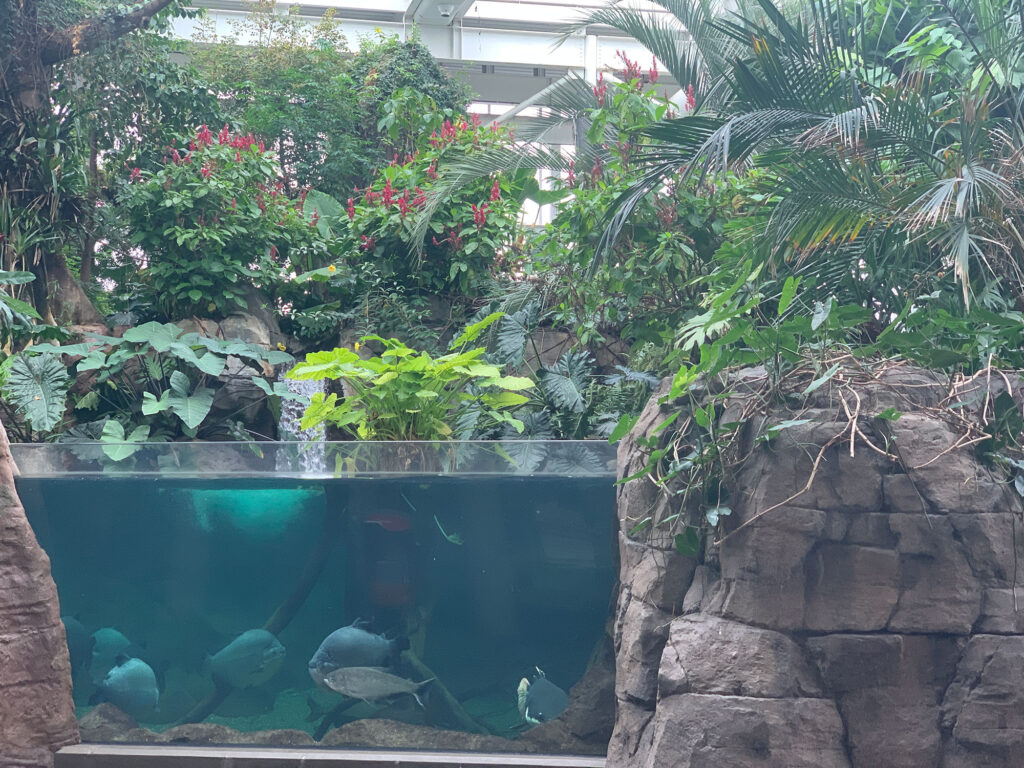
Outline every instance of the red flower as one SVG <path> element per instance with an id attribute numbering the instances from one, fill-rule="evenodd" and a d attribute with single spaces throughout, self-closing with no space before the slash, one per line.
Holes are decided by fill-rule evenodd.
<path id="1" fill-rule="evenodd" d="M 696 102 L 693 85 L 689 84 L 686 90 L 686 101 L 685 103 L 687 111 L 692 111 L 696 107 Z"/>
<path id="2" fill-rule="evenodd" d="M 491 202 L 497 201 L 501 199 L 500 192 L 500 188 L 499 181 L 496 177 L 491 190 L 490 197 Z"/>
<path id="3" fill-rule="evenodd" d="M 362 241 L 362 249 L 367 252 L 374 250 L 375 246 L 375 239 L 372 237 L 368 237 L 364 235 L 361 237 Z"/>
<path id="4" fill-rule="evenodd" d="M 204 146 L 208 146 L 212 144 L 212 133 L 204 123 L 197 132 L 196 139 L 196 144 L 201 147 Z"/>
<path id="5" fill-rule="evenodd" d="M 239 151 L 236 151 L 236 162 L 241 162 L 241 155 Z"/>
<path id="6" fill-rule="evenodd" d="M 260 140 L 258 144 L 258 149 L 261 154 L 265 151 L 265 148 L 263 140 Z"/>
<path id="7" fill-rule="evenodd" d="M 604 107 L 608 89 L 608 85 L 604 81 L 604 74 L 603 72 L 599 74 L 597 82 L 593 89 L 594 94 L 600 107 Z"/>
<path id="8" fill-rule="evenodd" d="M 201 174 L 204 178 L 208 179 L 212 175 L 212 171 L 209 164 L 204 164 L 201 169 Z"/>
<path id="9" fill-rule="evenodd" d="M 397 203 L 401 217 L 405 218 L 410 209 L 409 202 L 409 192 L 408 188 L 398 200 Z"/>
<path id="10" fill-rule="evenodd" d="M 478 229 L 482 229 L 486 224 L 488 209 L 488 203 L 482 203 L 479 207 L 475 205 L 471 204 L 471 208 L 473 213 L 474 221 Z"/>
<path id="11" fill-rule="evenodd" d="M 393 190 L 390 179 L 387 179 L 382 194 L 382 202 L 385 207 L 390 207 L 393 200 Z"/>
<path id="12" fill-rule="evenodd" d="M 568 181 L 571 186 L 575 186 L 576 180 L 576 176 L 574 168 L 575 165 L 574 160 L 570 160 L 568 172 Z"/>
<path id="13" fill-rule="evenodd" d="M 218 136 L 218 141 L 221 145 L 229 143 L 229 132 L 228 127 L 225 123 Z"/>
<path id="14" fill-rule="evenodd" d="M 313 215 L 312 213 L 310 227 L 315 227 L 319 220 L 319 214 L 317 210 L 314 210 Z"/>
<path id="15" fill-rule="evenodd" d="M 346 209 L 348 217 L 350 220 L 354 219 L 355 213 L 354 203 L 354 199 L 350 197 L 347 202 L 347 209 Z"/>
<path id="16" fill-rule="evenodd" d="M 659 76 L 659 72 L 657 66 L 657 62 L 656 57 L 652 57 L 652 66 L 649 72 L 649 79 L 652 84 L 657 83 Z"/>
<path id="17" fill-rule="evenodd" d="M 417 186 L 415 189 L 416 195 L 411 204 L 416 208 L 421 208 L 425 206 L 426 202 L 426 196 L 424 190 Z"/>
<path id="18" fill-rule="evenodd" d="M 437 179 L 436 160 L 433 160 L 430 165 L 426 171 L 425 174 L 429 179 L 433 180 Z"/>
<path id="19" fill-rule="evenodd" d="M 232 198 L 230 204 L 232 209 L 236 209 L 237 206 L 235 198 Z"/>
<path id="20" fill-rule="evenodd" d="M 135 181 L 141 180 L 142 176 L 140 168 L 136 167 L 130 171 L 130 181 L 134 182 Z"/>

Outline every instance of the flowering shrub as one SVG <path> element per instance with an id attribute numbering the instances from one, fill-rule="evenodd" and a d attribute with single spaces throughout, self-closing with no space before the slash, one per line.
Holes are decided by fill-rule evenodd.
<path id="1" fill-rule="evenodd" d="M 597 106 L 589 111 L 588 141 L 607 150 L 603 158 L 571 169 L 562 183 L 568 194 L 559 204 L 557 215 L 538 240 L 534 268 L 545 277 L 560 300 L 554 308 L 554 322 L 572 328 L 583 344 L 598 342 L 607 331 L 634 340 L 656 341 L 695 305 L 699 289 L 692 280 L 711 268 L 711 258 L 722 241 L 725 222 L 732 209 L 737 190 L 732 181 L 711 185 L 681 184 L 672 179 L 638 204 L 625 230 L 592 278 L 586 275 L 605 225 L 604 216 L 609 206 L 636 182 L 638 171 L 634 160 L 648 142 L 643 130 L 659 120 L 671 116 L 676 107 L 654 88 L 660 76 L 655 63 L 647 70 L 620 52 L 623 67 L 616 82 L 600 77 L 593 90 Z M 686 92 L 685 110 L 692 109 L 692 86 Z"/>
<path id="2" fill-rule="evenodd" d="M 174 319 L 194 314 L 222 316 L 244 306 L 247 286 L 270 287 L 277 281 L 285 258 L 305 254 L 303 267 L 309 265 L 308 252 L 326 249 L 321 236 L 301 214 L 302 200 L 290 200 L 277 180 L 280 172 L 274 157 L 250 136 L 233 135 L 226 126 L 216 135 L 204 124 L 192 138 L 169 145 L 161 167 L 154 173 L 133 169 L 121 200 L 133 241 L 145 254 L 142 282 L 161 318 Z"/>
<path id="3" fill-rule="evenodd" d="M 381 271 L 402 286 L 429 291 L 474 295 L 481 279 L 515 260 L 519 212 L 522 200 L 522 180 L 504 175 L 483 179 L 461 188 L 440 206 L 431 223 L 421 256 L 415 254 L 411 237 L 417 212 L 423 207 L 441 165 L 481 148 L 510 144 L 510 130 L 495 125 L 483 127 L 479 121 L 439 114 L 432 130 L 421 139 L 418 147 L 401 158 L 396 154 L 389 165 L 378 172 L 370 185 L 347 198 L 339 225 L 350 255 L 356 260 L 373 261 Z"/>

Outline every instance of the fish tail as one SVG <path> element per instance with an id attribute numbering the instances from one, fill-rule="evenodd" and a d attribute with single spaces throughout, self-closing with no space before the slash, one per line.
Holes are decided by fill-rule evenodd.
<path id="1" fill-rule="evenodd" d="M 526 716 L 526 706 L 527 696 L 530 684 L 527 678 L 522 678 L 517 690 L 518 706 L 521 715 L 525 718 Z"/>

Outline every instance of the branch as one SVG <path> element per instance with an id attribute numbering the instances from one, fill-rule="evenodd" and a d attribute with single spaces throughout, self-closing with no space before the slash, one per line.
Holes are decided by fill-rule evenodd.
<path id="1" fill-rule="evenodd" d="M 42 46 L 41 58 L 44 65 L 51 65 L 92 50 L 107 42 L 147 25 L 153 17 L 177 0 L 152 0 L 126 13 L 108 15 L 86 20 L 60 31 L 52 33 Z"/>

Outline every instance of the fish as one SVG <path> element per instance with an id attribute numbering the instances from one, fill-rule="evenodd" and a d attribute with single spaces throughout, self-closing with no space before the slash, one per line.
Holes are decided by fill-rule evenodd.
<path id="1" fill-rule="evenodd" d="M 107 674 L 115 665 L 118 656 L 137 657 L 141 655 L 141 650 L 119 631 L 110 627 L 104 627 L 95 631 L 92 635 L 93 643 L 89 668 L 93 684 L 100 685 Z"/>
<path id="2" fill-rule="evenodd" d="M 370 703 L 390 698 L 400 694 L 411 694 L 419 705 L 423 708 L 423 703 L 418 694 L 419 690 L 434 679 L 432 678 L 418 683 L 392 674 L 380 668 L 355 666 L 336 669 L 325 676 L 324 682 L 328 688 L 343 695 Z"/>
<path id="3" fill-rule="evenodd" d="M 285 648 L 273 634 L 263 629 L 251 629 L 242 633 L 226 646 L 207 659 L 207 669 L 214 679 L 228 684 L 237 689 L 242 689 L 262 684 L 270 680 L 280 669 L 284 661 L 286 652 Z"/>
<path id="4" fill-rule="evenodd" d="M 95 645 L 95 639 L 78 619 L 70 616 L 64 616 L 60 618 L 64 625 L 72 672 L 75 673 L 86 668 L 90 665 L 93 649 Z"/>
<path id="5" fill-rule="evenodd" d="M 565 691 L 548 680 L 545 674 L 539 667 L 535 667 L 538 677 L 531 683 L 526 677 L 520 681 L 517 691 L 519 711 L 528 723 L 537 724 L 550 721 L 563 713 L 568 706 L 568 697 Z"/>
<path id="6" fill-rule="evenodd" d="M 95 705 L 101 701 L 109 702 L 127 714 L 138 719 L 143 719 L 157 711 L 160 696 L 155 673 L 149 665 L 140 659 L 119 655 L 99 686 L 98 690 L 88 702 Z"/>
<path id="7" fill-rule="evenodd" d="M 406 638 L 390 639 L 363 629 L 364 622 L 357 619 L 353 624 L 336 630 L 326 637 L 308 663 L 309 674 L 317 685 L 324 689 L 324 678 L 333 671 L 345 667 L 385 667 L 396 658 L 401 651 L 410 647 Z"/>

